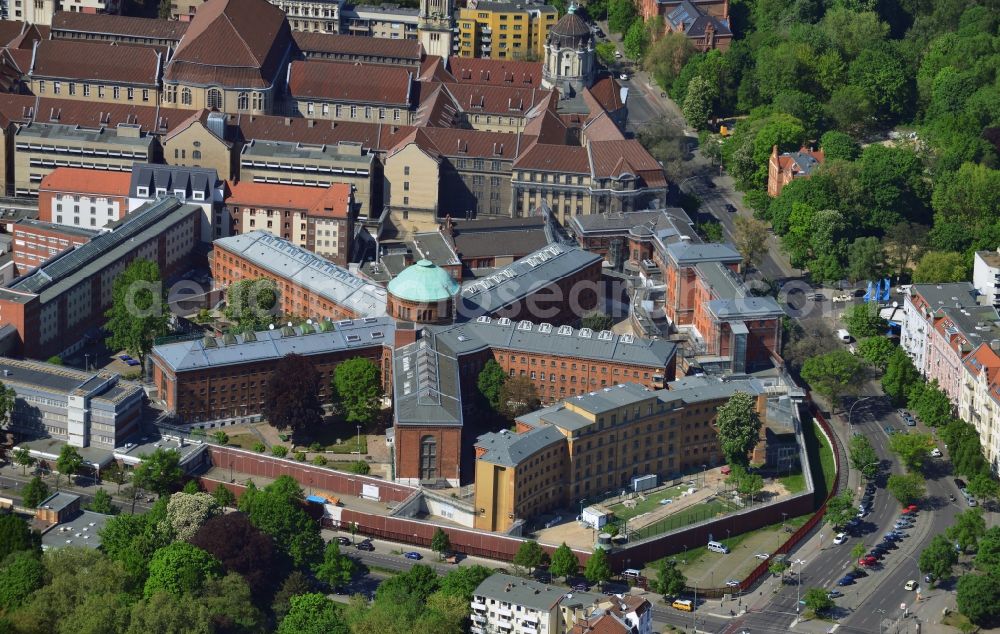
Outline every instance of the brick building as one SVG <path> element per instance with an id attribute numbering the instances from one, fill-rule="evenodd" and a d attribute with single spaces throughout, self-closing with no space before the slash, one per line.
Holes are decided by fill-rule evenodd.
<path id="1" fill-rule="evenodd" d="M 24 219 L 15 223 L 13 229 L 13 245 L 12 249 L 13 259 L 19 275 L 22 275 L 64 252 L 87 243 L 100 233 L 97 231 L 81 228 L 58 225 L 37 220 Z"/>
<path id="2" fill-rule="evenodd" d="M 793 152 L 786 152 L 779 155 L 777 146 L 775 145 L 769 158 L 768 165 L 768 181 L 767 185 L 768 193 L 771 197 L 777 197 L 785 185 L 797 178 L 808 178 L 817 167 L 823 164 L 825 156 L 822 150 L 815 150 L 803 146 L 800 150 Z"/>
<path id="3" fill-rule="evenodd" d="M 352 185 L 345 183 L 334 183 L 324 188 L 290 185 L 258 183 L 243 181 L 230 184 L 227 204 L 234 223 L 235 233 L 264 230 L 344 267 L 351 258 L 355 218 Z"/>
<path id="4" fill-rule="evenodd" d="M 0 321 L 16 330 L 17 348 L 25 357 L 44 358 L 76 349 L 87 331 L 104 322 L 104 312 L 110 306 L 113 284 L 117 275 L 135 258 L 145 258 L 157 262 L 163 279 L 191 267 L 193 251 L 199 243 L 201 210 L 194 205 L 184 205 L 172 198 L 165 198 L 135 211 L 112 231 L 103 233 L 85 244 L 50 261 L 0 290 Z"/>
<path id="5" fill-rule="evenodd" d="M 259 419 L 263 408 L 267 382 L 277 360 L 289 354 L 298 354 L 310 359 L 320 376 L 320 399 L 324 404 L 330 400 L 329 386 L 335 369 L 342 361 L 359 357 L 370 359 L 380 368 L 384 389 L 390 389 L 392 373 L 391 363 L 391 347 L 394 337 L 395 321 L 387 317 L 336 321 L 323 320 L 294 327 L 288 326 L 252 333 L 214 337 L 155 346 L 150 354 L 153 382 L 156 387 L 156 400 L 185 423 L 240 422 Z"/>
<path id="6" fill-rule="evenodd" d="M 44 177 L 39 186 L 39 219 L 45 222 L 87 228 L 101 228 L 112 222 L 120 220 L 128 211 L 129 173 L 70 167 L 59 167 Z M 95 220 L 92 226 L 91 219 Z"/>
<path id="7" fill-rule="evenodd" d="M 259 229 L 247 233 L 215 241 L 211 267 L 217 288 L 224 288 L 235 282 L 245 279 L 267 278 L 275 282 L 278 290 L 278 310 L 285 314 L 318 319 L 352 319 L 360 317 L 376 317 L 386 314 L 386 291 L 354 275 L 345 269 L 287 241 Z"/>

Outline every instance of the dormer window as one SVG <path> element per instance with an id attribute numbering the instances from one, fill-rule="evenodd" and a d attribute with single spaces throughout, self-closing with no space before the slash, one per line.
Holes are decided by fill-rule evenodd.
<path id="1" fill-rule="evenodd" d="M 138 186 L 136 192 L 137 197 L 144 198 L 149 196 L 149 192 L 148 187 Z"/>
<path id="2" fill-rule="evenodd" d="M 194 193 L 193 191 L 193 199 L 198 201 L 202 201 L 205 200 L 205 196 L 203 192 L 199 191 L 195 191 Z"/>
<path id="3" fill-rule="evenodd" d="M 174 196 L 179 198 L 180 199 L 185 199 L 186 197 L 186 191 L 182 189 L 175 189 L 174 192 Z"/>
<path id="4" fill-rule="evenodd" d="M 159 196 L 165 196 L 166 194 L 166 189 L 164 188 L 156 188 L 156 195 Z"/>

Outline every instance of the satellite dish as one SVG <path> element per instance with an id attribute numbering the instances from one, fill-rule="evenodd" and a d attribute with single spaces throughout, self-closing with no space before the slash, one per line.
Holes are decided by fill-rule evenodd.
<path id="1" fill-rule="evenodd" d="M 268 329 L 270 330 L 274 330 L 275 326 L 273 323 L 271 324 L 269 324 Z"/>

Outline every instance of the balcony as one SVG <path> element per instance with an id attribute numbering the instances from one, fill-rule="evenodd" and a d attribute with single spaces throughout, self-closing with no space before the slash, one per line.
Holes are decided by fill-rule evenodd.
<path id="1" fill-rule="evenodd" d="M 527 624 L 533 625 L 537 625 L 539 623 L 539 619 L 537 615 L 529 613 L 526 613 L 521 616 L 521 620 Z"/>
<path id="2" fill-rule="evenodd" d="M 481 46 L 481 50 L 486 53 L 491 52 L 492 48 L 489 44 L 484 44 Z"/>
<path id="3" fill-rule="evenodd" d="M 485 34 L 481 37 L 481 41 L 484 42 L 488 43 L 492 41 L 492 39 L 490 35 L 485 35 Z"/>
<path id="4" fill-rule="evenodd" d="M 484 603 L 473 600 L 471 604 L 472 609 L 486 611 L 487 607 Z"/>
<path id="5" fill-rule="evenodd" d="M 484 35 L 490 35 L 492 32 L 492 30 L 488 27 L 483 27 L 481 30 Z"/>
<path id="6" fill-rule="evenodd" d="M 512 610 L 508 608 L 498 608 L 496 612 L 499 617 L 510 619 L 513 615 Z"/>
<path id="7" fill-rule="evenodd" d="M 487 619 L 485 615 L 474 613 L 471 616 L 472 621 L 476 623 L 485 623 Z"/>
<path id="8" fill-rule="evenodd" d="M 472 634 L 486 634 L 484 628 L 479 626 L 474 625 L 470 627 L 470 632 L 472 632 Z"/>

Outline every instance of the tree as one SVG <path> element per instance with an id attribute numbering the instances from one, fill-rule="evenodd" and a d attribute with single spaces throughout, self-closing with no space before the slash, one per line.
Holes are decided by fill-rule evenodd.
<path id="1" fill-rule="evenodd" d="M 863 434 L 854 434 L 850 440 L 849 449 L 850 462 L 852 467 L 860 471 L 869 480 L 874 478 L 877 474 L 879 466 L 879 459 L 868 437 Z"/>
<path id="2" fill-rule="evenodd" d="M 595 311 L 587 314 L 581 320 L 581 328 L 589 328 L 595 332 L 609 330 L 614 323 L 613 319 L 610 315 L 600 312 Z"/>
<path id="3" fill-rule="evenodd" d="M 44 500 L 49 497 L 50 491 L 47 485 L 42 481 L 40 477 L 35 476 L 25 485 L 21 492 L 22 500 L 25 506 L 29 508 L 35 508 Z"/>
<path id="4" fill-rule="evenodd" d="M 584 575 L 590 583 L 600 584 L 610 579 L 612 573 L 607 556 L 607 552 L 602 548 L 595 548 L 591 556 L 587 561 L 584 571 Z"/>
<path id="5" fill-rule="evenodd" d="M 370 473 L 370 467 L 368 463 L 363 460 L 359 460 L 350 463 L 347 468 L 348 472 L 362 475 L 366 475 Z"/>
<path id="6" fill-rule="evenodd" d="M 989 223 L 1000 217 L 1000 171 L 982 164 L 965 162 L 957 170 L 942 175 L 935 184 L 932 199 L 933 210 L 945 219 L 964 222 L 971 228 Z"/>
<path id="7" fill-rule="evenodd" d="M 933 439 L 929 434 L 918 433 L 916 434 L 893 434 L 889 440 L 890 449 L 900 457 L 902 463 L 911 471 L 922 471 L 928 458 L 931 450 L 935 445 Z"/>
<path id="8" fill-rule="evenodd" d="M 690 39 L 685 34 L 671 32 L 660 38 L 654 40 L 647 50 L 643 65 L 649 72 L 659 86 L 665 90 L 669 89 L 687 62 L 695 51 Z"/>
<path id="9" fill-rule="evenodd" d="M 906 353 L 902 348 L 897 347 L 889 358 L 881 380 L 882 389 L 892 400 L 896 406 L 906 403 L 907 397 L 912 386 L 922 380 L 919 373 Z"/>
<path id="10" fill-rule="evenodd" d="M 914 283 L 939 283 L 960 282 L 968 279 L 968 269 L 967 258 L 963 254 L 951 252 L 929 251 L 922 256 L 914 270 L 912 278 Z"/>
<path id="11" fill-rule="evenodd" d="M 848 247 L 848 278 L 853 281 L 878 279 L 883 273 L 885 268 L 883 247 L 878 238 L 870 236 L 856 238 Z"/>
<path id="12" fill-rule="evenodd" d="M 216 632 L 261 632 L 265 630 L 266 619 L 261 609 L 255 605 L 247 582 L 239 574 L 228 574 L 222 577 L 212 577 L 205 582 L 196 605 L 206 612 L 205 622 Z"/>
<path id="13" fill-rule="evenodd" d="M 376 601 L 385 601 L 401 603 L 412 601 L 422 604 L 426 603 L 429 596 L 439 589 L 439 578 L 434 570 L 429 566 L 422 564 L 416 564 L 407 571 L 382 582 L 376 592 Z"/>
<path id="14" fill-rule="evenodd" d="M 158 494 L 162 496 L 178 489 L 184 474 L 179 465 L 180 455 L 176 450 L 159 447 L 151 454 L 141 455 L 139 464 L 134 468 L 133 479 L 135 486 Z"/>
<path id="15" fill-rule="evenodd" d="M 630 26 L 623 39 L 623 47 L 625 55 L 627 58 L 637 61 L 643 58 L 650 40 L 649 33 L 645 25 L 642 20 L 634 20 Z"/>
<path id="16" fill-rule="evenodd" d="M 738 391 L 733 394 L 725 404 L 718 408 L 716 423 L 718 439 L 724 457 L 728 464 L 741 467 L 745 470 L 749 463 L 749 453 L 758 443 L 762 422 L 756 408 L 756 400 L 747 393 Z"/>
<path id="17" fill-rule="evenodd" d="M 801 377 L 818 393 L 829 399 L 832 408 L 835 412 L 841 397 L 859 389 L 864 376 L 864 368 L 862 363 L 857 357 L 846 350 L 840 349 L 822 355 L 808 359 L 802 364 Z"/>
<path id="18" fill-rule="evenodd" d="M 18 448 L 14 450 L 13 455 L 14 462 L 22 467 L 22 475 L 26 475 L 26 469 L 36 464 L 37 460 L 32 456 L 27 448 Z"/>
<path id="19" fill-rule="evenodd" d="M 954 524 L 947 529 L 945 533 L 948 539 L 957 544 L 960 549 L 967 552 L 976 550 L 979 539 L 985 535 L 986 531 L 985 519 L 981 508 L 977 507 L 966 510 L 956 515 Z"/>
<path id="20" fill-rule="evenodd" d="M 222 575 L 222 566 L 215 557 L 203 550 L 183 541 L 177 541 L 159 549 L 154 553 L 149 565 L 149 576 L 144 587 L 144 596 L 148 598 L 158 592 L 164 591 L 179 596 L 188 593 L 197 593 L 208 578 Z"/>
<path id="21" fill-rule="evenodd" d="M 457 567 L 441 578 L 439 592 L 451 596 L 459 597 L 467 601 L 471 601 L 475 589 L 487 578 L 493 574 L 495 570 L 476 564 L 474 565 Z"/>
<path id="22" fill-rule="evenodd" d="M 266 388 L 263 411 L 271 425 L 281 430 L 290 429 L 294 435 L 312 430 L 319 426 L 323 419 L 323 408 L 319 398 L 320 386 L 320 376 L 312 362 L 306 357 L 296 354 L 289 354 L 278 360 L 269 376 Z"/>
<path id="23" fill-rule="evenodd" d="M 828 610 L 834 606 L 834 602 L 828 595 L 828 590 L 821 588 L 809 588 L 806 592 L 803 598 L 806 608 L 813 614 L 819 614 Z"/>
<path id="24" fill-rule="evenodd" d="M 983 536 L 979 539 L 977 551 L 975 557 L 975 567 L 983 572 L 994 573 L 1000 569 L 1000 527 L 995 526 L 988 529 Z"/>
<path id="25" fill-rule="evenodd" d="M 981 500 L 996 501 L 1000 495 L 1000 485 L 995 478 L 987 472 L 981 472 L 971 476 L 967 485 L 967 490 L 972 496 Z"/>
<path id="26" fill-rule="evenodd" d="M 858 567 L 858 560 L 866 554 L 867 550 L 867 546 L 862 542 L 857 542 L 851 550 L 851 556 L 852 564 L 856 570 Z"/>
<path id="27" fill-rule="evenodd" d="M 87 508 L 92 512 L 110 515 L 116 514 L 119 510 L 113 503 L 111 495 L 105 489 L 98 489 L 95 493 L 92 501 Z"/>
<path id="28" fill-rule="evenodd" d="M 3 567 L 0 571 L 0 608 L 9 611 L 23 603 L 34 591 L 42 587 L 44 583 L 44 568 L 36 551 L 22 550 L 14 553 L 5 560 Z"/>
<path id="29" fill-rule="evenodd" d="M 126 470 L 121 463 L 115 460 L 101 472 L 103 478 L 117 485 L 116 493 L 121 494 L 121 486 L 127 482 L 129 478 L 129 471 Z"/>
<path id="30" fill-rule="evenodd" d="M 637 16 L 636 8 L 631 0 L 609 0 L 608 5 L 608 26 L 610 31 L 622 34 L 626 33 Z"/>
<path id="31" fill-rule="evenodd" d="M 892 341 L 883 336 L 875 336 L 862 339 L 858 342 L 857 349 L 858 354 L 866 361 L 878 370 L 883 371 L 887 368 L 891 358 L 897 347 Z"/>
<path id="32" fill-rule="evenodd" d="M 748 268 L 756 268 L 760 263 L 763 257 L 767 252 L 768 228 L 765 222 L 747 216 L 737 215 L 734 221 L 734 230 L 733 235 L 736 248 L 742 257 Z"/>
<path id="33" fill-rule="evenodd" d="M 957 606 L 960 612 L 975 624 L 986 624 L 990 622 L 1000 613 L 1000 580 L 994 575 L 963 575 L 958 579 L 957 588 Z"/>
<path id="34" fill-rule="evenodd" d="M 22 551 L 40 552 L 40 535 L 29 527 L 28 523 L 15 514 L 0 514 L 0 562 L 11 554 Z"/>
<path id="35" fill-rule="evenodd" d="M 323 562 L 317 566 L 315 572 L 317 579 L 326 583 L 332 588 L 344 587 L 349 584 L 356 571 L 356 566 L 354 561 L 345 555 L 341 554 L 339 545 L 336 540 L 331 540 L 327 545 L 324 551 Z"/>
<path id="36" fill-rule="evenodd" d="M 823 150 L 826 160 L 837 160 L 835 159 L 850 161 L 856 160 L 860 153 L 860 148 L 857 142 L 849 135 L 839 131 L 831 130 L 824 133 L 820 139 L 820 148 Z"/>
<path id="37" fill-rule="evenodd" d="M 291 597 L 289 602 L 290 606 L 288 612 L 281 621 L 277 630 L 278 634 L 348 634 L 348 628 L 340 616 L 339 611 L 334 603 L 321 594 L 315 593 L 309 593 Z"/>
<path id="38" fill-rule="evenodd" d="M 525 376 L 510 377 L 505 383 L 501 391 L 501 399 L 503 410 L 506 416 L 512 419 L 537 409 L 540 405 L 540 400 L 533 383 Z"/>
<path id="39" fill-rule="evenodd" d="M 538 543 L 532 540 L 527 540 L 522 543 L 514 557 L 513 562 L 516 565 L 526 569 L 529 573 L 535 568 L 541 564 L 546 556 L 545 551 L 540 547 Z"/>
<path id="40" fill-rule="evenodd" d="M 944 579 L 951 576 L 953 566 L 958 562 L 957 554 L 952 544 L 944 535 L 936 535 L 928 545 L 920 554 L 918 563 L 920 571 L 925 574 L 931 574 L 935 580 Z"/>
<path id="41" fill-rule="evenodd" d="M 227 433 L 221 430 L 214 432 L 213 436 L 214 440 L 219 444 L 224 446 L 229 444 L 230 439 Z"/>
<path id="42" fill-rule="evenodd" d="M 56 461 L 56 466 L 59 473 L 66 476 L 68 481 L 71 481 L 74 474 L 78 473 L 83 464 L 83 459 L 76 447 L 67 444 L 63 446 Z M 58 488 L 58 475 L 57 477 L 57 490 Z"/>
<path id="43" fill-rule="evenodd" d="M 836 528 L 843 528 L 850 520 L 854 518 L 857 512 L 854 506 L 854 501 L 853 494 L 848 490 L 830 499 L 827 503 L 826 517 L 830 524 Z"/>
<path id="44" fill-rule="evenodd" d="M 579 562 L 577 557 L 564 541 L 553 553 L 549 569 L 551 574 L 558 577 L 568 578 L 577 574 L 579 569 Z"/>
<path id="45" fill-rule="evenodd" d="M 148 571 L 149 563 L 156 551 L 171 542 L 172 538 L 166 519 L 167 498 L 161 498 L 149 512 L 141 515 L 123 514 L 112 517 L 100 532 L 102 549 L 112 561 L 122 569 L 130 586 L 138 588 L 144 584 Z"/>
<path id="46" fill-rule="evenodd" d="M 749 497 L 751 504 L 755 495 L 763 489 L 764 483 L 763 478 L 759 474 L 748 472 L 744 466 L 738 464 L 734 464 L 730 475 L 725 482 L 733 487 L 743 498 Z"/>
<path id="47" fill-rule="evenodd" d="M 907 272 L 911 265 L 917 261 L 927 244 L 928 236 L 928 228 L 924 225 L 905 221 L 891 226 L 885 235 L 885 247 L 888 267 L 898 276 L 902 277 Z"/>
<path id="48" fill-rule="evenodd" d="M 923 422 L 935 427 L 946 424 L 952 419 L 951 412 L 951 403 L 947 393 L 939 387 L 936 379 L 932 379 L 932 381 L 922 385 L 921 389 L 910 389 L 907 405 L 913 409 Z"/>
<path id="49" fill-rule="evenodd" d="M 246 580 L 251 593 L 257 601 L 270 598 L 287 569 L 287 563 L 276 549 L 272 538 L 253 526 L 245 514 L 237 512 L 214 516 L 204 523 L 190 540 L 191 544 L 213 555 L 220 563 L 226 572 L 239 574 Z"/>
<path id="50" fill-rule="evenodd" d="M 664 558 L 657 561 L 654 567 L 657 576 L 652 580 L 652 587 L 654 591 L 666 597 L 674 597 L 683 592 L 687 584 L 687 580 L 683 573 L 677 567 L 675 562 Z"/>
<path id="51" fill-rule="evenodd" d="M 857 339 L 884 335 L 888 327 L 886 320 L 879 316 L 874 304 L 864 303 L 856 304 L 844 312 L 843 318 L 850 333 Z"/>
<path id="52" fill-rule="evenodd" d="M 610 66 L 614 64 L 616 60 L 614 54 L 617 50 L 616 45 L 612 42 L 601 42 L 595 45 L 595 51 L 599 60 L 606 66 Z"/>
<path id="53" fill-rule="evenodd" d="M 6 386 L 0 381 L 0 426 L 6 426 L 10 419 L 10 414 L 14 408 L 16 400 L 16 391 L 12 388 Z"/>
<path id="54" fill-rule="evenodd" d="M 779 576 L 783 578 L 784 573 L 790 568 L 788 562 L 783 559 L 773 559 L 768 566 L 768 570 L 771 574 Z"/>
<path id="55" fill-rule="evenodd" d="M 484 366 L 477 378 L 477 387 L 480 393 L 485 400 L 494 411 L 499 411 L 501 406 L 501 394 L 503 386 L 507 378 L 507 374 L 499 364 L 495 360 L 489 359 Z"/>
<path id="56" fill-rule="evenodd" d="M 193 494 L 201 492 L 200 486 L 197 480 L 188 480 L 184 485 L 181 490 L 182 493 Z"/>
<path id="57" fill-rule="evenodd" d="M 248 487 L 239 501 L 239 509 L 248 515 L 251 523 L 257 528 L 273 538 L 278 548 L 289 557 L 296 567 L 309 566 L 321 560 L 323 552 L 323 542 L 320 536 L 318 524 L 308 516 L 302 506 L 302 493 L 296 482 L 287 476 L 282 476 L 263 489 Z"/>
<path id="58" fill-rule="evenodd" d="M 684 117 L 688 124 L 693 128 L 700 130 L 706 127 L 712 111 L 711 106 L 716 94 L 715 90 L 706 79 L 699 76 L 691 80 L 688 85 L 687 90 L 682 106 Z"/>
<path id="59" fill-rule="evenodd" d="M 334 406 L 344 413 L 347 422 L 365 424 L 371 421 L 379 409 L 382 396 L 382 385 L 379 367 L 369 359 L 357 357 L 339 364 L 335 369 L 332 388 Z"/>
<path id="60" fill-rule="evenodd" d="M 202 492 L 190 494 L 182 492 L 172 494 L 167 504 L 167 521 L 175 537 L 180 540 L 189 540 L 196 534 L 203 524 L 213 517 L 221 513 L 221 509 L 212 495 Z"/>
<path id="61" fill-rule="evenodd" d="M 278 290 L 276 285 L 272 280 L 264 278 L 257 278 L 237 281 L 231 284 L 226 291 L 226 307 L 223 313 L 227 321 L 233 324 L 233 331 L 240 333 L 246 333 L 266 329 L 276 317 L 275 310 L 278 303 Z"/>
<path id="62" fill-rule="evenodd" d="M 438 526 L 432 536 L 431 545 L 431 549 L 439 554 L 439 559 L 446 552 L 451 550 L 451 545 L 449 535 Z"/>
<path id="63" fill-rule="evenodd" d="M 108 333 L 107 344 L 111 350 L 125 350 L 142 362 L 152 347 L 155 339 L 168 333 L 168 311 L 164 309 L 164 296 L 158 263 L 140 258 L 134 260 L 114 278 L 111 306 L 105 314 L 108 320 L 105 328 Z"/>
<path id="64" fill-rule="evenodd" d="M 925 495 L 925 481 L 923 476 L 917 472 L 905 475 L 893 474 L 889 476 L 887 484 L 887 489 L 901 504 L 905 505 L 915 503 Z"/>

